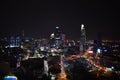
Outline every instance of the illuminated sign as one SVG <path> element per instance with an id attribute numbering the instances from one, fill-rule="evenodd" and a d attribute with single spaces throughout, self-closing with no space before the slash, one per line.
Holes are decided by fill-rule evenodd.
<path id="1" fill-rule="evenodd" d="M 6 76 L 5 75 L 4 80 L 17 80 L 17 77 L 15 76 Z"/>

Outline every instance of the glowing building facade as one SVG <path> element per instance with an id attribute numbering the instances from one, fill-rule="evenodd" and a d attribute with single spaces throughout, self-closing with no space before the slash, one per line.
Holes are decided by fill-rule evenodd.
<path id="1" fill-rule="evenodd" d="M 10 42 L 9 46 L 12 47 L 20 47 L 20 41 L 21 43 L 20 37 L 12 37 L 10 38 Z"/>
<path id="2" fill-rule="evenodd" d="M 83 52 L 85 50 L 86 40 L 86 33 L 84 25 L 82 23 L 81 27 L 81 31 L 80 42 L 80 52 Z"/>
<path id="3" fill-rule="evenodd" d="M 60 48 L 62 45 L 62 40 L 61 35 L 61 31 L 59 27 L 56 27 L 55 38 L 55 44 L 56 48 Z"/>

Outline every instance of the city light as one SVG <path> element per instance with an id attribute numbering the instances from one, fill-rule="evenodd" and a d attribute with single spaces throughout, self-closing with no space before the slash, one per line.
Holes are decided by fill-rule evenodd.
<path id="1" fill-rule="evenodd" d="M 5 75 L 4 80 L 17 80 L 17 77 L 15 76 L 6 76 Z"/>
<path id="2" fill-rule="evenodd" d="M 79 40 L 78 41 L 70 39 L 71 40 L 67 40 L 66 38 L 66 34 L 64 34 L 60 31 L 59 27 L 56 27 L 55 32 L 50 35 L 48 39 L 43 38 L 41 39 L 20 37 L 18 38 L 12 37 L 8 39 L 7 45 L 1 45 L 2 43 L 1 41 L 0 45 L 0 49 L 1 53 L 0 58 L 1 60 L 0 65 L 3 65 L 4 67 L 2 67 L 0 66 L 0 72 L 5 67 L 5 70 L 3 70 L 3 72 L 6 70 L 7 70 L 6 73 L 7 74 L 14 72 L 13 74 L 18 76 L 6 76 L 5 75 L 4 80 L 15 80 L 19 79 L 16 77 L 18 77 L 22 80 L 21 77 L 23 73 L 24 74 L 24 78 L 34 78 L 40 79 L 45 78 L 51 78 L 51 80 L 56 80 L 54 79 L 61 80 L 65 80 L 74 79 L 76 80 L 76 75 L 79 75 L 78 72 L 83 70 L 83 72 L 85 71 L 82 76 L 86 75 L 88 73 L 97 79 L 100 79 L 101 77 L 102 76 L 112 78 L 110 77 L 115 77 L 112 75 L 114 72 L 116 78 L 117 77 L 116 75 L 119 75 L 119 70 L 120 72 L 119 66 L 119 62 L 118 60 L 120 56 L 119 52 L 120 46 L 120 42 L 110 41 L 96 41 L 92 40 L 88 41 L 86 39 L 86 33 L 84 25 L 82 23 L 81 28 L 81 35 Z M 9 70 L 6 69 L 6 68 L 10 67 L 10 73 Z M 3 64 L 3 63 L 8 65 L 7 67 L 5 66 Z M 19 43 L 19 38 L 22 41 L 20 42 Z M 17 45 L 21 44 L 20 45 L 20 46 Z M 43 75 L 44 73 L 45 75 L 45 76 Z M 4 47 L 7 46 L 9 47 Z M 16 66 L 17 64 L 17 68 Z"/>

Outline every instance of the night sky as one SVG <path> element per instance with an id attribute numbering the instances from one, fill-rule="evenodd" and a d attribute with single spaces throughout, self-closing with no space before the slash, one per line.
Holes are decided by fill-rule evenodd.
<path id="1" fill-rule="evenodd" d="M 62 32 L 62 33 L 66 34 L 67 39 L 79 39 L 80 37 L 80 25 L 83 24 L 85 25 L 86 31 L 87 39 L 96 39 L 98 34 L 99 33 L 100 33 L 103 39 L 120 39 L 120 34 L 119 23 L 120 16 L 119 12 L 120 8 L 119 6 L 119 2 L 115 2 L 115 0 L 76 0 L 78 1 L 72 0 L 54 0 L 56 1 L 48 0 L 49 1 L 43 0 L 37 0 L 39 1 L 31 0 L 11 0 L 5 1 L 0 2 L 0 36 L 13 36 L 20 35 L 23 30 L 24 30 L 25 34 L 25 36 L 39 38 L 49 38 L 50 34 L 54 32 L 55 31 L 55 27 L 58 26 L 61 28 Z"/>

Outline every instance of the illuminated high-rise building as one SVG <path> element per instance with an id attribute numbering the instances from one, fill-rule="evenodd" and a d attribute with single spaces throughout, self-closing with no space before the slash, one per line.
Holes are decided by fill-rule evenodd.
<path id="1" fill-rule="evenodd" d="M 56 27 L 55 38 L 57 40 L 61 40 L 61 31 L 59 27 Z"/>
<path id="2" fill-rule="evenodd" d="M 61 35 L 62 43 L 64 46 L 66 43 L 66 35 L 64 34 Z"/>
<path id="3" fill-rule="evenodd" d="M 52 48 L 54 47 L 55 43 L 55 34 L 53 32 L 50 36 L 49 46 Z"/>
<path id="4" fill-rule="evenodd" d="M 53 39 L 55 36 L 53 32 L 50 36 L 50 39 Z"/>
<path id="5" fill-rule="evenodd" d="M 83 24 L 81 24 L 81 30 L 80 43 L 80 52 L 83 52 L 85 50 L 86 40 L 86 33 L 85 28 Z"/>
<path id="6" fill-rule="evenodd" d="M 25 40 L 25 36 L 24 29 L 21 33 L 21 47 L 25 46 L 24 45 Z"/>
<path id="7" fill-rule="evenodd" d="M 55 38 L 55 44 L 56 48 L 60 48 L 62 44 L 61 33 L 61 31 L 59 27 L 56 27 Z"/>
<path id="8" fill-rule="evenodd" d="M 55 48 L 57 49 L 63 47 L 61 46 L 65 45 L 66 38 L 65 34 L 63 34 L 61 33 L 61 29 L 58 27 L 56 27 L 55 30 L 55 32 L 50 35 L 50 42 L 49 40 L 50 47 Z"/>
<path id="9" fill-rule="evenodd" d="M 16 43 L 15 42 L 16 47 L 20 47 L 21 40 L 19 36 L 17 37 L 16 37 L 15 41 Z"/>
<path id="10" fill-rule="evenodd" d="M 14 36 L 10 37 L 10 42 L 9 46 L 12 47 L 20 47 L 20 37 L 19 36 L 17 37 L 12 37 Z"/>

